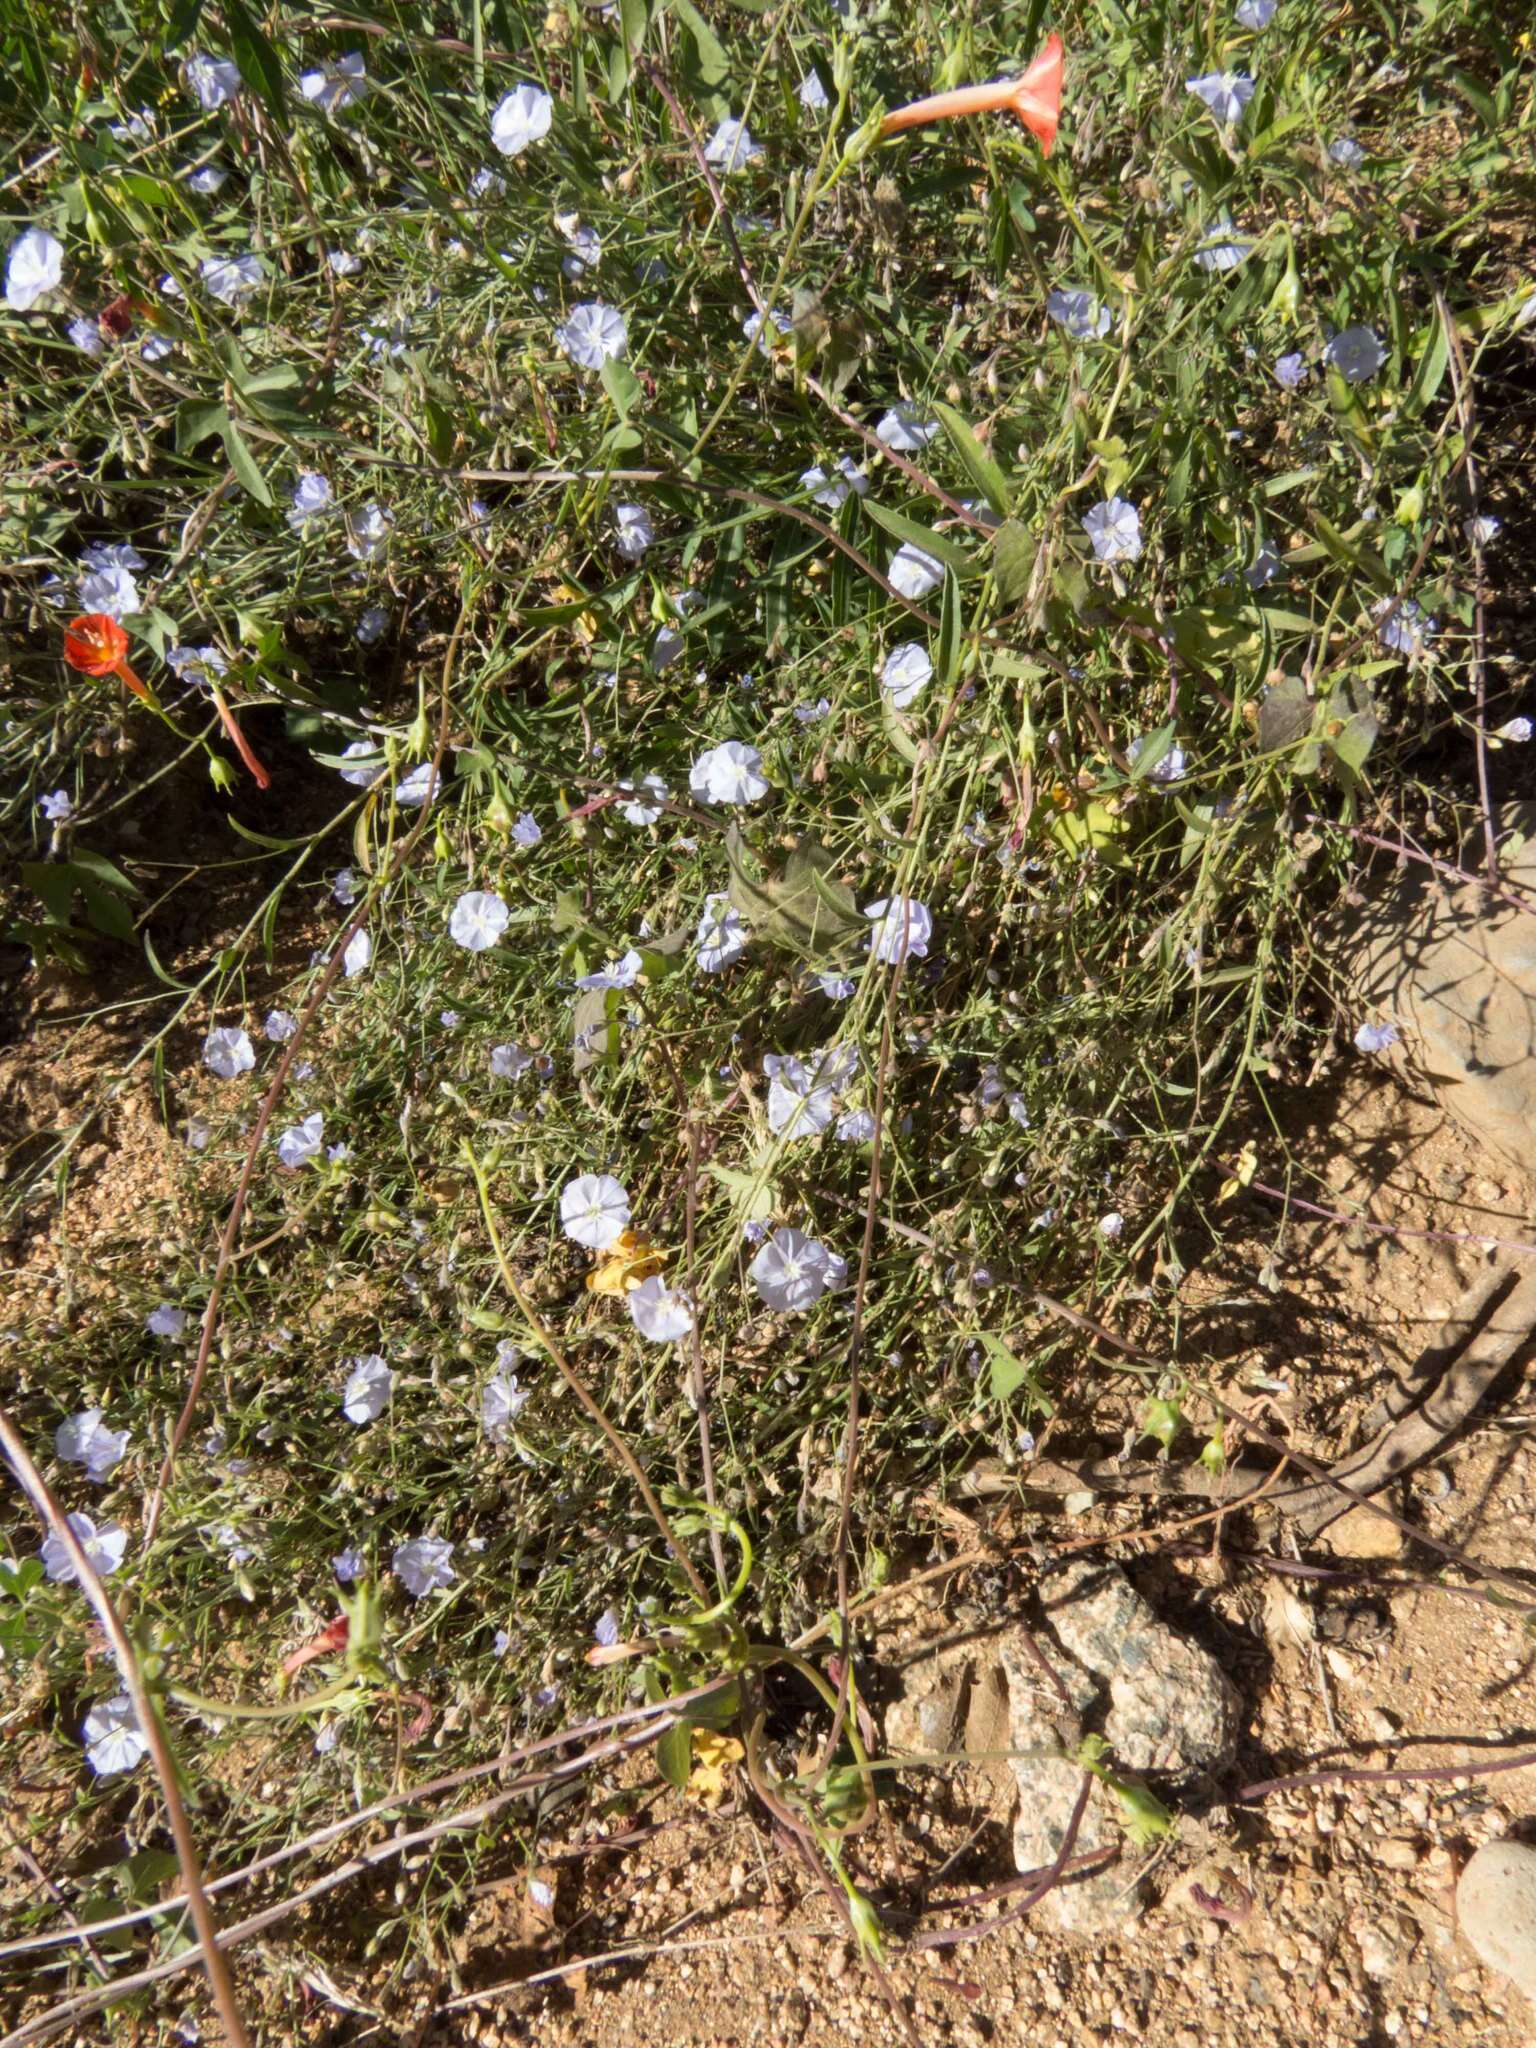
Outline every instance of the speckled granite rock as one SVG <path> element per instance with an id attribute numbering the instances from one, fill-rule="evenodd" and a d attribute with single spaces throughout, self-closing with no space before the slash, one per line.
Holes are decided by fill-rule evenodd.
<path id="1" fill-rule="evenodd" d="M 1531 2002 L 1536 2003 L 1536 1847 L 1505 1840 L 1485 1845 L 1474 1854 L 1461 1876 L 1455 1897 L 1460 1930 L 1481 1961 L 1513 1982 Z"/>
<path id="2" fill-rule="evenodd" d="M 1209 1655 L 1160 1622 L 1117 1566 L 1079 1561 L 1044 1578 L 1039 1591 L 1052 1637 L 1041 1645 L 1065 1684 L 1079 1719 L 1089 1719 L 1109 1699 L 1102 1727 L 1118 1765 L 1182 1781 L 1223 1767 L 1235 1751 L 1240 1703 L 1237 1693 Z M 1001 1644 L 1012 1710 L 1013 1771 L 1021 1801 L 1014 1831 L 1015 1862 L 1021 1871 L 1049 1863 L 1058 1851 L 1081 1786 L 1081 1768 L 1062 1755 L 1073 1731 L 1062 1729 L 1064 1706 L 1019 1637 Z M 1037 1910 L 1044 1922 L 1062 1932 L 1094 1937 L 1111 1933 L 1141 1912 L 1141 1891 L 1122 1866 L 1051 1891 Z M 1112 1794 L 1095 1785 L 1076 1844 L 1085 1851 L 1124 1840 Z"/>

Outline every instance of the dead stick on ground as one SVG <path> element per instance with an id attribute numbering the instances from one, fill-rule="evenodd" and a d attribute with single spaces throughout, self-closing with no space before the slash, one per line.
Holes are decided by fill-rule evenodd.
<path id="1" fill-rule="evenodd" d="M 177 1768 L 161 1721 L 147 1689 L 133 1643 L 102 1580 L 51 1489 L 36 1466 L 7 1412 L 0 1408 L 0 1446 L 18 1480 L 53 1536 L 64 1546 L 78 1580 L 114 1652 L 121 1677 L 158 1778 L 201 1957 L 229 2048 L 250 2048 L 227 1962 L 219 1950 L 217 1927 L 203 1885 L 199 1859 L 179 1786 Z"/>
<path id="2" fill-rule="evenodd" d="M 1432 1362 L 1446 1359 L 1446 1351 L 1436 1345 L 1423 1354 L 1413 1377 L 1430 1383 L 1430 1391 L 1421 1403 L 1387 1423 L 1366 1445 L 1330 1467 L 1329 1480 L 1281 1503 L 1305 1537 L 1313 1537 L 1349 1510 L 1349 1503 L 1338 1496 L 1337 1485 L 1345 1481 L 1357 1493 L 1370 1495 L 1436 1453 L 1468 1421 L 1501 1373 L 1529 1340 L 1536 1325 L 1536 1272 L 1528 1270 L 1494 1308 L 1467 1344 L 1436 1372 Z M 1464 1305 L 1445 1327 L 1453 1336 L 1471 1320 Z M 1486 1306 L 1490 1290 L 1474 1288 L 1472 1316 Z M 1506 1270 L 1497 1276 L 1503 1282 L 1510 1277 Z"/>

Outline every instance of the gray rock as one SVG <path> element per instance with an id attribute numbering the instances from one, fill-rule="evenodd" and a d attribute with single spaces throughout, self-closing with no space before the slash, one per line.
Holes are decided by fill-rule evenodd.
<path id="1" fill-rule="evenodd" d="M 1064 1567 L 1043 1581 L 1039 1590 L 1056 1640 L 1094 1677 L 1108 1683 L 1110 1703 L 1103 1730 L 1121 1764 L 1135 1772 L 1153 1771 L 1180 1780 L 1221 1769 L 1235 1754 L 1240 1708 L 1239 1696 L 1211 1657 L 1162 1623 L 1116 1566 L 1080 1562 Z"/>
<path id="2" fill-rule="evenodd" d="M 1180 1780 L 1224 1766 L 1236 1749 L 1239 1697 L 1209 1655 L 1161 1623 L 1116 1566 L 1079 1562 L 1061 1568 L 1041 1581 L 1041 1596 L 1053 1640 L 1041 1645 L 1067 1689 L 1078 1721 L 1109 1700 L 1102 1726 L 1118 1764 L 1134 1772 L 1153 1771 Z M 1020 1871 L 1049 1864 L 1059 1849 L 1082 1783 L 1082 1768 L 1061 1752 L 1075 1748 L 1076 1729 L 1062 1727 L 1064 1704 L 1018 1636 L 1002 1643 L 1002 1659 L 1009 1686 L 1014 1774 L 1020 1796 L 1013 1846 Z M 1062 1932 L 1098 1937 L 1117 1930 L 1143 1909 L 1143 1890 L 1122 1866 L 1051 1891 L 1037 1910 L 1041 1920 Z M 1096 1783 L 1077 1840 L 1080 1852 L 1124 1841 L 1114 1796 Z"/>
<path id="3" fill-rule="evenodd" d="M 1009 1690 L 1012 1757 L 1009 1764 L 1020 1795 L 1013 1836 L 1015 1863 L 1020 1872 L 1050 1865 L 1061 1848 L 1082 1783 L 1082 1768 L 1063 1755 L 1062 1704 L 1017 1637 L 1005 1637 L 1000 1648 Z M 1035 1910 L 1035 1916 L 1057 1931 L 1087 1937 L 1103 1936 L 1139 1913 L 1142 1903 L 1137 1888 L 1119 1867 L 1053 1888 Z M 1077 1837 L 1076 1853 L 1119 1844 L 1122 1838 L 1111 1803 L 1096 1784 Z M 1079 1714 L 1092 1705 L 1096 1688 L 1082 1672 L 1061 1659 L 1061 1674 Z"/>
<path id="4" fill-rule="evenodd" d="M 1532 1130 L 1536 1128 L 1536 913 L 1503 901 L 1474 885 L 1451 881 L 1419 863 L 1408 863 L 1390 874 L 1340 936 L 1356 1021 L 1396 1024 L 1402 1037 L 1383 1057 L 1408 1078 L 1431 1089 L 1446 1111 L 1476 1137 L 1527 1172 L 1530 1167 Z M 1536 902 L 1536 804 L 1502 808 L 1498 821 L 1502 833 L 1526 833 L 1527 841 L 1501 860 L 1502 876 L 1517 892 Z M 1469 845 L 1463 865 L 1472 868 L 1482 861 L 1481 838 Z"/>
<path id="5" fill-rule="evenodd" d="M 1529 1999 L 1536 2003 L 1536 1848 L 1507 1840 L 1488 1844 L 1476 1852 L 1467 1865 L 1457 1886 L 1457 1912 L 1461 1931 L 1482 1962 L 1512 1981 Z"/>

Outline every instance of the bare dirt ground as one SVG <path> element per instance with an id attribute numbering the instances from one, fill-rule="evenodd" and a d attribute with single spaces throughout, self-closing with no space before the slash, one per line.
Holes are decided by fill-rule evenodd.
<path id="1" fill-rule="evenodd" d="M 1479 1844 L 1536 1825 L 1536 1767 L 1483 1779 L 1298 1789 L 1247 1805 L 1230 1798 L 1243 1783 L 1304 1768 L 1415 1769 L 1536 1743 L 1532 1647 L 1514 1615 L 1442 1592 L 1373 1581 L 1434 1579 L 1436 1558 L 1380 1523 L 1346 1529 L 1310 1555 L 1375 1577 L 1343 1586 L 1268 1575 L 1234 1552 L 1294 1553 L 1279 1517 L 1259 1512 L 1202 1538 L 1200 1558 L 1167 1558 L 1151 1535 L 1113 1547 L 1159 1615 L 1212 1649 L 1244 1697 L 1243 1737 L 1232 1776 L 1151 1860 L 1154 1906 L 1108 1941 L 1076 1943 L 1021 1923 L 988 1940 L 913 1956 L 894 1946 L 888 1979 L 921 2042 L 1083 2048 L 1134 2038 L 1155 2048 L 1313 2041 L 1320 2048 L 1455 2041 L 1524 2048 L 1536 2021 L 1518 1993 L 1480 1967 L 1455 1927 L 1454 1881 Z M 441 1993 L 424 2044 L 528 2042 L 566 2048 L 661 2042 L 719 2048 L 899 2037 L 877 1980 L 857 1959 L 832 1906 L 743 1811 L 703 1815 L 664 1792 L 648 1810 L 663 1830 L 601 1864 L 547 1865 L 555 1906 L 535 1913 L 521 1884 L 478 1900 L 456 1962 L 466 1991 Z M 1249 1199 L 1238 1232 L 1185 1282 L 1190 1347 L 1230 1358 L 1228 1393 L 1262 1391 L 1317 1458 L 1336 1456 L 1385 1377 L 1407 1366 L 1488 1252 L 1319 1224 L 1280 1226 L 1279 1208 Z M 1491 1165 L 1443 1114 L 1360 1065 L 1291 1103 L 1297 1147 L 1319 1172 L 1318 1202 L 1417 1229 L 1529 1235 L 1533 1191 L 1506 1167 Z M 1419 1528 L 1492 1564 L 1529 1570 L 1536 1461 L 1530 1388 L 1525 1385 L 1391 1498 Z M 905 1780 L 861 1863 L 888 1900 L 957 1897 L 1009 1875 L 1006 1802 L 976 1767 Z M 911 1663 L 933 1642 L 998 1627 L 1017 1584 L 981 1570 L 892 1604 L 871 1647 L 876 1672 Z M 989 1533 L 1042 1555 L 1089 1536 L 1165 1529 L 1199 1504 L 1180 1500 L 1053 1515 L 996 1510 Z M 576 1959 L 638 1942 L 656 1945 L 646 1961 L 582 1969 Z M 935 1526 L 934 1560 L 965 1547 L 953 1507 Z M 1239 1913 L 1236 1925 L 1190 1903 L 1190 1880 Z M 540 1969 L 562 1974 L 536 1990 L 496 1989 Z M 370 2039 L 360 2020 L 314 2038 Z"/>
<path id="2" fill-rule="evenodd" d="M 1518 1993 L 1482 1969 L 1456 1930 L 1453 1886 L 1466 1857 L 1483 1842 L 1536 1827 L 1536 1768 L 1480 1779 L 1304 1788 L 1241 1804 L 1237 1788 L 1277 1774 L 1322 1767 L 1420 1769 L 1536 1742 L 1533 1650 L 1514 1613 L 1433 1588 L 1438 1559 L 1378 1523 L 1337 1532 L 1307 1555 L 1365 1575 L 1356 1583 L 1284 1577 L 1253 1560 L 1298 1556 L 1286 1524 L 1264 1509 L 1174 1532 L 1209 1503 L 1153 1496 L 1054 1503 L 1013 1488 L 926 1504 L 898 1582 L 979 1545 L 996 1558 L 890 1599 L 868 1644 L 874 1701 L 937 1640 L 993 1632 L 1026 1604 L 1036 1565 L 1070 1546 L 1105 1540 L 1160 1617 L 1214 1653 L 1243 1696 L 1242 1742 L 1233 1771 L 1184 1807 L 1177 1834 L 1149 1859 L 1126 1857 L 1127 1879 L 1150 1861 L 1152 1906 L 1104 1941 L 1072 1942 L 1023 1921 L 984 1941 L 918 1954 L 893 1941 L 886 1982 L 919 2042 L 1078 2048 L 1136 2038 L 1154 2048 L 1314 2041 L 1317 2048 L 1455 2041 L 1518 2048 L 1536 2023 Z M 270 2039 L 323 2043 L 535 2043 L 574 2048 L 660 2043 L 728 2048 L 901 2036 L 884 1989 L 856 1954 L 834 1904 L 767 1833 L 739 1782 L 712 1814 L 659 1785 L 648 1762 L 589 1792 L 551 1827 L 539 1873 L 553 1900 L 535 1905 L 526 1874 L 489 1880 L 470 1902 L 441 1972 L 380 1991 L 378 1964 L 346 1963 L 346 1921 L 293 1924 L 265 1954 L 246 1950 L 240 1972 L 252 2012 L 266 2008 Z M 1183 1288 L 1185 1355 L 1217 1360 L 1222 1390 L 1325 1462 L 1347 1448 L 1381 1386 L 1408 1366 L 1489 1251 L 1293 1218 L 1250 1193 L 1223 1209 L 1224 1242 L 1191 1247 Z M 1441 1112 L 1354 1056 L 1283 1106 L 1309 1199 L 1405 1227 L 1530 1239 L 1536 1194 L 1513 1170 L 1488 1160 Z M 172 1144 L 147 1089 L 128 1091 L 80 1163 L 68 1232 L 22 1245 L 26 1307 L 47 1319 L 146 1247 L 173 1208 Z M 1012 1875 L 1006 1796 L 980 1767 L 903 1774 L 855 1857 L 892 1930 Z M 1446 1453 L 1388 1497 L 1418 1528 L 1493 1565 L 1528 1572 L 1536 1461 L 1531 1390 L 1521 1379 Z M 54 1118 L 116 1052 L 106 1024 L 67 1067 L 50 1067 L 36 1034 L 8 1055 L 10 1100 Z M 1096 1406 L 1102 1454 L 1113 1455 L 1140 1396 L 1106 1386 Z M 1219 1918 L 1190 1900 L 1191 1879 L 1228 1910 Z M 590 1853 L 594 1832 L 621 1837 L 610 1856 Z M 592 1959 L 639 1944 L 652 1952 L 601 1965 Z M 1261 1137 L 1260 1179 L 1278 1172 Z"/>

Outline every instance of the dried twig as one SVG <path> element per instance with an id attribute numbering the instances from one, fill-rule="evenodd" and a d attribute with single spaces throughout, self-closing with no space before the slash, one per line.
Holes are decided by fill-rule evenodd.
<path id="1" fill-rule="evenodd" d="M 198 1946 L 188 1963 L 201 1959 L 229 2048 L 250 2048 L 229 1969 L 219 1949 L 220 1936 L 203 1886 L 200 1862 L 181 1793 L 177 1766 L 155 1704 L 151 1699 L 134 1645 L 98 1572 L 56 1498 L 31 1457 L 9 1414 L 0 1408 L 0 1447 L 18 1480 L 52 1535 L 65 1549 L 77 1579 L 110 1644 L 160 1786 Z M 104 2004 L 117 1994 L 112 1987 L 100 1995 Z"/>

